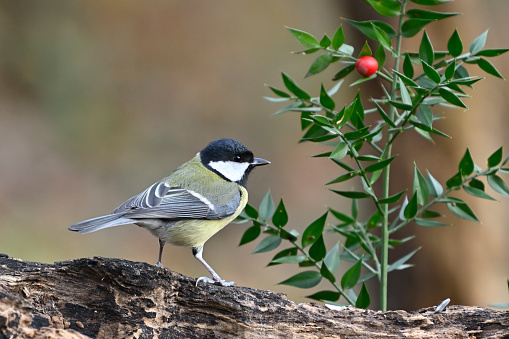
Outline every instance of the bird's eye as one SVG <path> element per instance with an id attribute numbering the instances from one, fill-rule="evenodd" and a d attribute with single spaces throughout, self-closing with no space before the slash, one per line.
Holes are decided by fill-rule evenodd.
<path id="1" fill-rule="evenodd" d="M 234 156 L 233 161 L 236 162 L 241 162 L 241 157 L 239 155 L 235 155 L 237 156 Z"/>

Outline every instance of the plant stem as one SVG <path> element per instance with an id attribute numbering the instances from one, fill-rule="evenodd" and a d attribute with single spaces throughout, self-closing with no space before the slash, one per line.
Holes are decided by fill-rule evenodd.
<path id="1" fill-rule="evenodd" d="M 383 211 L 382 230 L 381 262 L 380 281 L 380 308 L 383 312 L 387 310 L 388 272 L 388 261 L 389 239 L 389 232 L 388 228 L 389 222 L 388 204 L 384 204 L 382 207 Z M 402 28 L 406 4 L 407 4 L 408 0 L 403 0 L 401 3 L 401 9 L 399 17 L 398 31 L 396 47 L 395 51 L 396 55 L 395 59 L 394 70 L 399 71 L 401 58 L 400 54 L 401 50 L 402 32 Z M 385 168 L 384 172 L 382 193 L 384 198 L 389 197 L 390 169 L 390 165 Z M 394 72 L 391 87 L 391 99 L 395 97 L 396 95 L 397 74 Z M 391 158 L 392 144 L 388 143 L 386 149 L 386 158 Z M 389 118 L 393 120 L 396 112 L 396 108 L 392 106 L 389 112 Z M 388 140 L 392 138 L 392 133 L 388 133 Z"/>

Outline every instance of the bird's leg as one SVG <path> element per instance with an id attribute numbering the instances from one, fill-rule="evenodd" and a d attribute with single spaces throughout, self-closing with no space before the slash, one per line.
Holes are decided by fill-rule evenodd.
<path id="1" fill-rule="evenodd" d="M 156 264 L 157 267 L 163 268 L 164 266 L 162 264 L 162 257 L 163 249 L 165 244 L 160 238 L 159 240 L 159 253 L 158 260 Z"/>
<path id="2" fill-rule="evenodd" d="M 219 284 L 223 286 L 231 286 L 235 284 L 232 280 L 232 282 L 227 282 L 220 278 L 219 276 L 203 258 L 202 254 L 203 250 L 203 246 L 199 248 L 193 248 L 192 251 L 195 258 L 201 262 L 210 273 L 212 275 L 213 279 L 213 280 L 207 277 L 201 277 L 197 279 L 196 284 L 197 286 L 200 281 L 208 282 L 206 283 L 215 283 Z"/>

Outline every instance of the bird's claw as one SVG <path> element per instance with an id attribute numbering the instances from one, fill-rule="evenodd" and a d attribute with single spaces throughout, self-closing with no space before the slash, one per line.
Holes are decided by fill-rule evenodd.
<path id="1" fill-rule="evenodd" d="M 196 281 L 196 286 L 201 282 L 219 285 L 227 287 L 230 286 L 232 286 L 236 283 L 232 281 L 230 282 L 226 282 L 226 281 L 221 279 L 219 280 L 214 280 L 210 278 L 206 277 L 199 277 Z"/>

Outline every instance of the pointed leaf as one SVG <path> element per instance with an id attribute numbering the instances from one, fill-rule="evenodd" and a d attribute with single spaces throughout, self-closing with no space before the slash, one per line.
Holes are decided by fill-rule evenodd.
<path id="1" fill-rule="evenodd" d="M 350 191 L 346 191 L 330 190 L 333 192 L 342 196 L 346 197 L 350 199 L 360 199 L 367 198 L 371 197 L 371 195 L 367 193 L 363 192 Z"/>
<path id="2" fill-rule="evenodd" d="M 429 65 L 432 65 L 434 61 L 434 52 L 433 47 L 426 31 L 425 29 L 422 37 L 419 49 L 419 56 L 421 60 L 422 60 Z"/>
<path id="3" fill-rule="evenodd" d="M 482 50 L 485 45 L 487 39 L 488 31 L 489 30 L 486 30 L 480 35 L 474 39 L 469 48 L 470 53 L 474 55 L 480 51 Z"/>
<path id="4" fill-rule="evenodd" d="M 364 309 L 368 308 L 370 304 L 370 296 L 363 280 L 362 286 L 356 301 L 355 307 L 359 308 Z"/>
<path id="5" fill-rule="evenodd" d="M 414 74 L 413 66 L 410 58 L 408 53 L 406 53 L 405 56 L 403 64 L 403 71 L 405 75 L 409 78 L 413 78 Z"/>
<path id="6" fill-rule="evenodd" d="M 306 77 L 317 74 L 321 72 L 327 68 L 333 60 L 332 54 L 331 53 L 327 53 L 322 55 L 315 59 L 310 68 L 305 76 Z"/>
<path id="7" fill-rule="evenodd" d="M 407 206 L 405 207 L 404 212 L 404 216 L 406 220 L 412 219 L 413 218 L 417 215 L 418 209 L 418 203 L 417 194 L 414 194 L 410 200 L 409 201 Z"/>
<path id="8" fill-rule="evenodd" d="M 468 147 L 464 155 L 459 164 L 459 170 L 460 172 L 463 176 L 467 176 L 471 174 L 474 170 L 474 163 L 469 150 Z"/>
<path id="9" fill-rule="evenodd" d="M 448 180 L 447 179 L 446 185 L 449 189 L 453 189 L 461 186 L 462 184 L 462 180 L 461 173 L 459 172 L 452 177 Z"/>
<path id="10" fill-rule="evenodd" d="M 323 262 L 327 267 L 332 274 L 334 272 L 339 268 L 340 264 L 340 260 L 339 243 L 336 243 L 336 244 L 326 255 Z"/>
<path id="11" fill-rule="evenodd" d="M 475 56 L 494 57 L 501 55 L 509 51 L 509 49 L 484 49 L 486 50 L 482 50 L 475 54 Z"/>
<path id="12" fill-rule="evenodd" d="M 252 241 L 256 239 L 261 233 L 261 227 L 256 225 L 254 226 L 252 226 L 245 231 L 243 235 L 239 244 L 239 246 L 243 245 Z"/>
<path id="13" fill-rule="evenodd" d="M 288 215 L 286 211 L 283 201 L 282 197 L 273 215 L 272 219 L 273 225 L 279 227 L 283 227 L 287 224 L 288 220 Z"/>
<path id="14" fill-rule="evenodd" d="M 315 262 L 319 262 L 320 261 L 325 257 L 326 253 L 326 249 L 325 244 L 323 238 L 323 234 L 318 237 L 318 238 L 312 245 L 309 250 L 309 255 Z"/>
<path id="15" fill-rule="evenodd" d="M 343 44 L 345 40 L 345 38 L 342 26 L 340 26 L 336 31 L 332 39 L 332 48 L 336 50 L 338 50 Z"/>
<path id="16" fill-rule="evenodd" d="M 429 191 L 427 183 L 425 179 L 419 170 L 416 164 L 414 162 L 414 173 L 413 186 L 413 190 L 417 195 L 418 204 L 423 205 L 428 201 L 429 197 Z"/>
<path id="17" fill-rule="evenodd" d="M 440 74 L 424 60 L 421 60 L 422 64 L 423 70 L 427 77 L 437 84 L 440 84 L 441 80 Z"/>
<path id="18" fill-rule="evenodd" d="M 488 159 L 488 166 L 489 168 L 494 167 L 501 163 L 503 154 L 503 147 L 501 147 L 491 155 Z"/>
<path id="19" fill-rule="evenodd" d="M 450 80 L 454 75 L 456 70 L 456 62 L 453 60 L 446 69 L 444 73 L 446 80 Z"/>
<path id="20" fill-rule="evenodd" d="M 265 221 L 270 219 L 274 213 L 275 209 L 274 202 L 271 195 L 269 190 L 269 192 L 263 197 L 261 204 L 260 202 L 259 212 L 260 218 Z"/>
<path id="21" fill-rule="evenodd" d="M 487 61 L 489 60 L 484 59 L 480 58 L 482 59 L 477 60 L 477 65 L 483 70 L 487 73 L 502 79 L 504 79 L 504 78 L 491 62 Z"/>
<path id="22" fill-rule="evenodd" d="M 386 57 L 384 48 L 382 44 L 379 44 L 375 52 L 375 54 L 374 56 L 378 64 L 378 69 L 382 69 L 385 63 L 385 61 Z"/>
<path id="23" fill-rule="evenodd" d="M 324 290 L 325 291 L 320 291 L 311 295 L 305 297 L 308 298 L 313 299 L 318 301 L 333 302 L 339 300 L 340 296 L 341 296 L 339 292 L 334 291 L 330 291 Z"/>
<path id="24" fill-rule="evenodd" d="M 311 288 L 319 284 L 322 278 L 321 273 L 314 271 L 305 271 L 297 274 L 279 283 L 279 284 L 283 285 L 287 285 L 300 288 Z"/>
<path id="25" fill-rule="evenodd" d="M 302 45 L 307 48 L 319 48 L 321 47 L 318 41 L 314 36 L 309 33 L 300 30 L 287 27 L 287 28 L 297 41 Z"/>
<path id="26" fill-rule="evenodd" d="M 415 221 L 417 225 L 424 227 L 436 227 L 449 226 L 449 224 L 433 220 L 417 218 L 416 217 Z"/>
<path id="27" fill-rule="evenodd" d="M 433 196 L 437 197 L 443 193 L 443 188 L 441 184 L 431 175 L 429 171 L 427 171 L 426 181 L 428 186 L 429 192 Z"/>
<path id="28" fill-rule="evenodd" d="M 327 212 L 312 223 L 307 227 L 303 233 L 302 238 L 302 246 L 305 247 L 314 242 L 320 237 L 323 233 L 328 212 Z"/>
<path id="29" fill-rule="evenodd" d="M 379 14 L 390 17 L 397 16 L 400 14 L 400 8 L 401 6 L 398 0 L 386 0 L 382 1 L 378 0 L 366 0 Z"/>
<path id="30" fill-rule="evenodd" d="M 270 251 L 276 249 L 280 244 L 282 240 L 279 236 L 275 235 L 269 235 L 260 242 L 253 252 L 254 253 L 261 253 Z"/>
<path id="31" fill-rule="evenodd" d="M 395 30 L 388 24 L 384 22 L 380 21 L 373 20 L 369 21 L 363 21 L 363 22 L 346 19 L 350 24 L 360 31 L 365 35 L 371 39 L 377 40 L 377 36 L 373 28 L 372 24 L 376 26 L 385 32 L 390 39 L 395 38 L 396 34 Z"/>
<path id="32" fill-rule="evenodd" d="M 372 52 L 370 47 L 367 41 L 366 40 L 363 46 L 363 47 L 359 53 L 358 57 L 357 57 L 358 59 L 364 56 L 372 56 Z"/>
<path id="33" fill-rule="evenodd" d="M 249 217 L 256 220 L 258 217 L 258 211 L 252 206 L 248 204 L 246 204 L 245 210 L 244 210 L 248 217 Z"/>
<path id="34" fill-rule="evenodd" d="M 447 205 L 448 209 L 455 215 L 460 218 L 472 221 L 476 221 L 479 222 L 479 220 L 469 206 L 464 202 L 458 199 L 456 199 L 460 201 L 458 202 L 448 202 Z"/>
<path id="35" fill-rule="evenodd" d="M 454 32 L 451 36 L 448 42 L 448 50 L 451 55 L 456 58 L 457 57 L 462 54 L 463 50 L 463 45 L 457 29 L 456 28 Z"/>
<path id="36" fill-rule="evenodd" d="M 478 188 L 470 186 L 462 185 L 463 189 L 468 193 L 473 196 L 489 200 L 497 200 L 495 199 L 486 193 L 482 190 Z"/>
<path id="37" fill-rule="evenodd" d="M 427 25 L 428 24 L 434 21 L 435 20 L 426 19 L 422 19 L 412 18 L 405 21 L 402 26 L 402 35 L 407 38 L 413 37 L 414 36 L 421 31 L 421 29 Z"/>
<path id="38" fill-rule="evenodd" d="M 440 12 L 418 9 L 411 9 L 406 12 L 407 16 L 411 18 L 427 19 L 434 20 L 439 20 L 447 18 L 454 16 L 460 15 L 462 13 L 454 12 Z"/>
<path id="39" fill-rule="evenodd" d="M 294 80 L 284 73 L 282 73 L 283 81 L 288 90 L 294 94 L 299 98 L 301 99 L 308 100 L 311 98 L 309 94 L 303 90 L 296 84 Z"/>
<path id="40" fill-rule="evenodd" d="M 345 77 L 352 72 L 355 68 L 355 63 L 344 68 L 335 75 L 332 80 L 335 81 L 339 80 Z"/>
<path id="41" fill-rule="evenodd" d="M 419 121 L 425 125 L 430 128 L 432 128 L 433 118 L 433 112 L 429 107 L 428 105 L 421 104 L 418 109 L 416 113 L 416 117 Z"/>
<path id="42" fill-rule="evenodd" d="M 377 26 L 372 22 L 371 24 L 376 37 L 376 39 L 375 40 L 379 42 L 385 49 L 390 50 L 391 50 L 391 41 L 389 35 L 382 29 Z"/>
<path id="43" fill-rule="evenodd" d="M 362 260 L 358 260 L 352 267 L 346 271 L 341 280 L 341 287 L 344 289 L 348 289 L 352 288 L 358 283 L 360 276 L 362 265 Z"/>
<path id="44" fill-rule="evenodd" d="M 442 87 L 440 88 L 439 89 L 439 93 L 443 99 L 444 99 L 448 102 L 456 106 L 467 108 L 467 107 L 461 100 L 457 95 L 447 88 L 443 87 Z"/>
<path id="45" fill-rule="evenodd" d="M 447 3 L 452 1 L 454 0 L 409 0 L 412 2 L 421 5 L 431 6 L 435 5 L 439 5 Z"/>
<path id="46" fill-rule="evenodd" d="M 503 179 L 496 175 L 496 174 L 492 174 L 487 176 L 487 181 L 489 185 L 492 189 L 498 193 L 509 197 L 509 190 Z"/>
<path id="47" fill-rule="evenodd" d="M 382 169 L 386 167 L 394 160 L 395 156 L 388 159 L 383 160 L 376 163 L 365 168 L 365 172 L 368 173 L 376 171 Z"/>
<path id="48" fill-rule="evenodd" d="M 271 260 L 270 264 L 272 265 L 277 264 L 290 263 L 288 264 L 295 263 L 299 263 L 304 261 L 308 258 L 304 255 L 288 255 L 275 259 Z"/>
<path id="49" fill-rule="evenodd" d="M 388 198 L 379 200 L 378 203 L 383 204 L 389 204 L 396 203 L 402 196 L 406 191 L 407 190 L 404 190 L 400 192 L 389 197 Z"/>
<path id="50" fill-rule="evenodd" d="M 320 98 L 320 104 L 324 107 L 332 111 L 335 108 L 335 104 L 334 100 L 329 96 L 322 83 L 321 87 Z"/>
<path id="51" fill-rule="evenodd" d="M 392 128 L 396 128 L 397 127 L 380 105 L 376 101 L 374 102 L 377 108 L 377 109 L 384 121 L 388 123 Z"/>
<path id="52" fill-rule="evenodd" d="M 388 267 L 388 272 L 390 272 L 394 270 L 398 270 L 416 253 L 421 249 L 419 248 L 416 249 L 404 256 L 399 259 L 393 263 Z M 408 267 L 409 266 L 405 266 L 404 268 Z"/>

